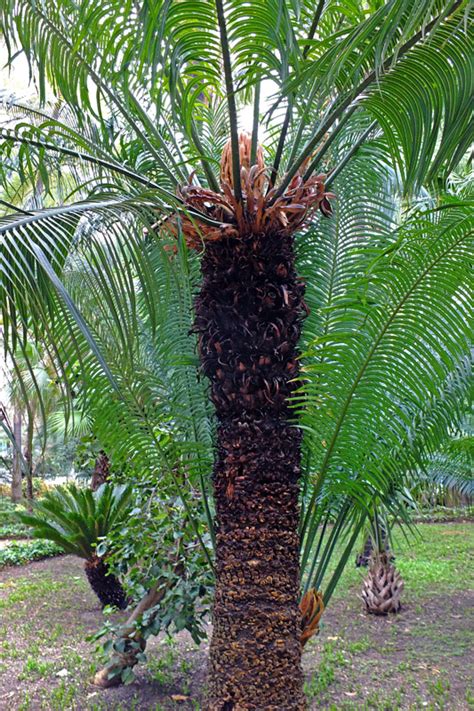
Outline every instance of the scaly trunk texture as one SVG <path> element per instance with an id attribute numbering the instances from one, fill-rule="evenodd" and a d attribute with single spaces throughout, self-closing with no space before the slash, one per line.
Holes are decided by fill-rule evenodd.
<path id="1" fill-rule="evenodd" d="M 112 605 L 121 610 L 125 609 L 128 603 L 126 594 L 119 580 L 113 574 L 109 574 L 109 568 L 107 563 L 101 557 L 96 556 L 86 561 L 84 567 L 85 572 L 91 587 L 99 599 L 103 607 L 107 605 Z"/>
<path id="2" fill-rule="evenodd" d="M 404 584 L 400 574 L 395 567 L 391 564 L 389 556 L 386 552 L 374 553 L 371 559 L 368 575 L 363 584 L 362 595 L 368 613 L 378 615 L 386 615 L 390 613 L 397 613 L 401 608 L 401 595 L 403 590 Z"/>
<path id="3" fill-rule="evenodd" d="M 203 371 L 211 382 L 211 393 L 218 419 L 217 453 L 213 476 L 217 516 L 217 568 L 208 687 L 208 709 L 215 711 L 275 710 L 290 711 L 305 708 L 301 662 L 301 614 L 298 607 L 299 592 L 298 489 L 301 435 L 294 425 L 288 398 L 298 385 L 297 345 L 301 331 L 304 286 L 297 278 L 294 267 L 293 237 L 282 231 L 244 235 L 206 243 L 202 263 L 203 285 L 197 298 L 195 328 L 199 335 L 199 348 Z"/>

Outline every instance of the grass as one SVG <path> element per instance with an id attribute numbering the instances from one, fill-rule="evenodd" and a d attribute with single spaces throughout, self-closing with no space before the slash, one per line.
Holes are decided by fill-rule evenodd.
<path id="1" fill-rule="evenodd" d="M 21 578 L 0 584 L 0 591 L 2 591 L 2 599 L 0 599 L 0 609 L 9 610 L 10 614 L 15 615 L 19 605 L 27 603 L 28 600 L 43 600 L 48 598 L 53 599 L 56 594 L 64 588 L 64 583 L 54 580 L 49 576 L 38 578 Z M 18 610 L 19 614 L 25 610 Z"/>
<path id="2" fill-rule="evenodd" d="M 400 527 L 396 527 L 393 533 L 394 542 L 395 564 L 400 571 L 405 581 L 405 588 L 411 598 L 423 595 L 435 585 L 437 594 L 447 594 L 452 591 L 474 588 L 474 526 L 469 523 L 417 524 L 418 535 L 409 534 L 408 541 L 401 531 Z M 358 589 L 366 573 L 366 569 L 353 566 L 349 564 L 344 571 L 334 595 L 335 599 L 339 599 L 346 594 L 347 588 Z M 358 545 L 362 546 L 362 539 Z M 326 581 L 330 578 L 327 574 Z M 336 561 L 335 557 L 333 567 Z"/>
<path id="3" fill-rule="evenodd" d="M 18 677 L 20 680 L 35 677 L 49 677 L 55 668 L 55 664 L 52 662 L 44 661 L 35 656 L 28 656 L 28 657 L 24 664 L 22 673 Z"/>
<path id="4" fill-rule="evenodd" d="M 310 673 L 305 686 L 310 707 L 343 711 L 347 709 L 389 711 L 397 709 L 425 709 L 474 708 L 474 699 L 469 682 L 469 655 L 473 639 L 472 629 L 474 621 L 466 619 L 462 603 L 467 593 L 474 590 L 474 527 L 471 523 L 419 524 L 419 535 L 407 541 L 399 529 L 394 532 L 395 563 L 405 579 L 404 608 L 401 615 L 387 618 L 372 618 L 363 614 L 359 594 L 366 570 L 347 565 L 327 612 L 323 615 L 321 636 L 308 645 L 315 661 L 305 667 L 316 667 Z M 465 686 L 462 700 L 452 681 Z"/>
<path id="5" fill-rule="evenodd" d="M 472 644 L 472 632 L 467 618 L 466 591 L 473 587 L 471 558 L 474 547 L 474 525 L 466 523 L 420 524 L 420 537 L 408 543 L 398 531 L 395 540 L 396 563 L 405 578 L 404 607 L 401 614 L 386 619 L 365 616 L 359 596 L 361 581 L 366 572 L 349 564 L 334 598 L 322 618 L 321 633 L 306 646 L 304 660 L 308 708 L 338 711 L 402 711 L 456 709 L 474 709 L 474 690 L 469 679 L 469 651 Z M 0 574 L 0 608 L 2 620 L 0 627 L 0 689 L 10 689 L 14 696 L 0 698 L 7 708 L 24 709 L 104 711 L 191 709 L 203 708 L 202 696 L 205 679 L 206 649 L 194 647 L 185 636 L 153 639 L 147 650 L 148 661 L 137 670 L 138 680 L 130 686 L 106 692 L 96 690 L 89 683 L 99 663 L 92 646 L 84 640 L 101 625 L 101 612 L 83 574 L 81 560 L 60 556 L 28 568 L 4 569 Z M 184 697 L 188 700 L 174 703 L 173 696 Z"/>
<path id="6" fill-rule="evenodd" d="M 158 657 L 153 657 L 147 660 L 147 669 L 154 681 L 163 686 L 171 685 L 173 682 L 175 669 L 177 662 L 177 657 L 176 652 L 172 649 L 167 649 Z"/>
<path id="7" fill-rule="evenodd" d="M 346 666 L 347 660 L 342 650 L 332 641 L 324 646 L 317 674 L 312 675 L 309 681 L 305 683 L 305 692 L 307 697 L 310 701 L 320 696 L 322 692 L 326 691 L 334 681 L 337 669 Z"/>
<path id="8" fill-rule="evenodd" d="M 396 541 L 399 545 L 400 555 L 397 564 L 412 595 L 422 595 L 435 585 L 437 594 L 446 594 L 454 590 L 472 589 L 474 585 L 474 525 L 456 524 L 444 525 L 420 526 L 421 536 L 409 543 L 398 534 Z"/>

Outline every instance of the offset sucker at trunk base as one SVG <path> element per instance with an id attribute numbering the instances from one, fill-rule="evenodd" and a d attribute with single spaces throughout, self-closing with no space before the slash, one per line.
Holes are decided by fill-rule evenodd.
<path id="1" fill-rule="evenodd" d="M 301 432 L 293 425 L 288 399 L 298 385 L 297 345 L 304 313 L 303 302 L 304 285 L 297 278 L 294 267 L 293 237 L 285 231 L 244 235 L 207 243 L 202 261 L 203 284 L 196 301 L 196 320 L 202 369 L 211 382 L 211 394 L 218 420 L 218 449 L 213 475 L 217 517 L 216 585 L 208 687 L 208 708 L 213 711 L 237 709 L 292 711 L 305 708 L 301 662 L 301 615 L 298 605 L 299 594 L 298 483 L 300 472 Z"/>

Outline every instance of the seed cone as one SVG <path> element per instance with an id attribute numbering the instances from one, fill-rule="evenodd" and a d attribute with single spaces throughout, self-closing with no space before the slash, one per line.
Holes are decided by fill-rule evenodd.
<path id="1" fill-rule="evenodd" d="M 400 574 L 391 562 L 386 552 L 373 555 L 370 565 L 368 575 L 363 584 L 362 595 L 367 610 L 370 614 L 385 615 L 398 612 L 401 608 L 401 594 L 403 590 L 404 584 Z"/>
<path id="2" fill-rule="evenodd" d="M 222 154 L 221 161 L 220 179 L 222 185 L 227 184 L 233 191 L 233 172 L 232 149 L 230 138 L 224 147 Z M 251 166 L 251 137 L 248 133 L 244 132 L 239 135 L 239 156 L 241 169 L 249 173 Z M 262 191 L 265 183 L 265 167 L 262 147 L 258 143 L 256 153 L 256 176 L 254 180 L 254 186 Z"/>

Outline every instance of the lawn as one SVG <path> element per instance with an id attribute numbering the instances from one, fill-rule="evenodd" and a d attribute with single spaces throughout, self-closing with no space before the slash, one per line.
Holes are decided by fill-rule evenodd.
<path id="1" fill-rule="evenodd" d="M 323 619 L 321 634 L 307 645 L 304 656 L 307 695 L 310 709 L 380 709 L 450 709 L 457 711 L 474 708 L 474 683 L 472 677 L 472 651 L 474 632 L 474 584 L 473 575 L 474 527 L 471 523 L 447 523 L 443 524 L 419 524 L 420 537 L 407 543 L 402 535 L 397 535 L 396 562 L 405 580 L 404 607 L 399 615 L 386 618 L 376 618 L 365 615 L 359 595 L 363 571 L 349 566 Z M 136 681 L 129 686 L 103 692 L 91 686 L 90 679 L 99 661 L 86 637 L 98 629 L 101 613 L 84 577 L 79 560 L 67 555 L 0 570 L 1 651 L 0 656 L 0 708 L 20 710 L 33 709 L 122 710 L 141 709 L 201 709 L 204 691 L 206 647 L 197 648 L 185 633 L 171 639 L 161 637 L 150 643 L 148 662 L 139 669 Z"/>

